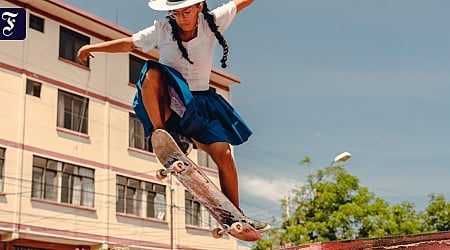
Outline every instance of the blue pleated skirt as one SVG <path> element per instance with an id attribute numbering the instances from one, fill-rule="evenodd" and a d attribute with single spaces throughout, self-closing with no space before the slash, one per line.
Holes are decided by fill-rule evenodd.
<path id="1" fill-rule="evenodd" d="M 146 135 L 149 136 L 154 129 L 142 101 L 142 85 L 147 69 L 157 67 L 165 77 L 171 102 L 172 115 L 166 123 L 166 129 L 196 140 L 197 141 L 204 144 L 211 144 L 215 142 L 227 142 L 233 145 L 239 145 L 246 141 L 252 133 L 252 131 L 241 117 L 227 101 L 223 97 L 211 90 L 205 91 L 190 91 L 188 84 L 180 72 L 170 67 L 149 59 L 143 66 L 137 83 L 137 92 L 133 101 L 133 105 L 136 115 L 143 124 Z"/>

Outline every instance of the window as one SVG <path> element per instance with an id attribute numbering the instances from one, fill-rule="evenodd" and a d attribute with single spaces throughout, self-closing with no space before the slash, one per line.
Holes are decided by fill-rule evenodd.
<path id="1" fill-rule="evenodd" d="M 199 202 L 195 200 L 195 197 L 187 191 L 185 191 L 185 223 L 188 225 L 197 226 L 201 226 L 202 224 L 202 219 L 201 206 Z"/>
<path id="2" fill-rule="evenodd" d="M 198 163 L 200 166 L 212 168 L 217 169 L 217 166 L 210 156 L 204 151 L 200 149 L 198 149 Z"/>
<path id="3" fill-rule="evenodd" d="M 129 146 L 135 148 L 151 152 L 153 151 L 152 148 L 151 143 L 148 137 L 145 136 L 144 128 L 142 124 L 135 114 L 131 113 L 129 115 Z"/>
<path id="4" fill-rule="evenodd" d="M 129 59 L 129 82 L 135 84 L 136 84 L 139 78 L 140 73 L 141 69 L 145 62 L 146 61 L 142 59 L 137 57 L 130 54 Z"/>
<path id="5" fill-rule="evenodd" d="M 147 203 L 146 216 L 149 218 L 157 218 L 161 220 L 165 219 L 166 198 L 165 191 L 165 186 L 157 184 L 149 183 L 145 183 L 147 192 L 146 191 L 147 199 Z"/>
<path id="6" fill-rule="evenodd" d="M 32 197 L 42 199 L 82 206 L 94 207 L 94 170 L 89 168 L 82 167 L 37 156 L 33 156 L 32 190 Z"/>
<path id="7" fill-rule="evenodd" d="M 4 173 L 4 169 L 5 153 L 6 149 L 2 148 L 0 148 L 0 193 L 4 191 L 4 186 L 5 180 Z"/>
<path id="8" fill-rule="evenodd" d="M 94 171 L 91 169 L 81 167 L 70 164 L 64 164 L 62 173 L 61 184 L 62 188 L 61 193 L 61 202 L 66 203 L 77 205 L 81 205 L 93 207 L 94 195 L 93 191 L 94 189 Z"/>
<path id="9" fill-rule="evenodd" d="M 73 94 L 58 90 L 58 107 L 57 122 L 57 126 L 68 129 L 78 132 L 88 134 L 88 115 L 89 99 Z"/>
<path id="10" fill-rule="evenodd" d="M 166 210 L 166 188 L 165 186 L 122 176 L 117 176 L 116 193 L 116 212 L 134 215 L 141 217 L 154 218 L 161 220 L 165 220 Z"/>
<path id="11" fill-rule="evenodd" d="M 30 79 L 27 79 L 26 84 L 26 94 L 34 96 L 40 98 L 41 86 L 42 84 L 38 82 L 34 81 Z"/>
<path id="12" fill-rule="evenodd" d="M 91 43 L 90 42 L 90 38 L 74 31 L 68 29 L 61 26 L 60 29 L 60 36 L 59 53 L 59 57 L 69 60 L 76 63 L 81 63 L 76 59 L 77 52 L 81 46 Z M 87 65 L 89 68 L 89 62 L 88 60 Z"/>
<path id="13" fill-rule="evenodd" d="M 40 17 L 36 16 L 32 14 L 30 14 L 29 19 L 29 27 L 38 31 L 39 31 L 43 33 L 44 31 L 44 19 Z"/>

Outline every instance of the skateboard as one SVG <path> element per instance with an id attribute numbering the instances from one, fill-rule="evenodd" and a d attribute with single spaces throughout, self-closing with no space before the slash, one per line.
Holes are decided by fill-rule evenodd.
<path id="1" fill-rule="evenodd" d="M 182 152 L 174 140 L 168 132 L 162 129 L 157 129 L 152 135 L 151 140 L 154 152 L 160 162 L 165 168 L 159 169 L 156 174 L 157 178 L 161 180 L 171 174 L 176 177 L 178 181 L 184 185 L 185 187 L 222 227 L 216 228 L 212 231 L 213 238 L 220 238 L 228 234 L 238 239 L 245 241 L 256 241 L 261 239 L 261 234 L 249 224 L 245 222 L 245 217 L 242 213 L 203 172 L 199 167 Z"/>

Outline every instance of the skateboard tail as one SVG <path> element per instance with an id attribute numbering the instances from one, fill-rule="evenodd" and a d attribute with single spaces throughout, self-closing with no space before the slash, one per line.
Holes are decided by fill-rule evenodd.
<path id="1" fill-rule="evenodd" d="M 257 241 L 261 239 L 261 234 L 257 231 L 251 226 L 247 223 L 241 223 L 242 227 L 242 228 L 241 232 L 235 232 L 231 231 L 230 234 L 234 237 L 244 241 Z"/>
<path id="2" fill-rule="evenodd" d="M 180 158 L 185 157 L 185 156 L 179 148 L 175 141 L 170 137 L 168 138 L 166 134 L 162 133 L 158 130 L 152 135 L 151 140 L 152 146 L 155 154 L 159 161 L 164 165 L 167 163 L 166 161 L 171 158 L 176 158 L 176 157 Z M 166 146 L 167 144 L 168 146 L 168 139 L 169 139 L 173 140 L 170 142 L 170 147 Z"/>

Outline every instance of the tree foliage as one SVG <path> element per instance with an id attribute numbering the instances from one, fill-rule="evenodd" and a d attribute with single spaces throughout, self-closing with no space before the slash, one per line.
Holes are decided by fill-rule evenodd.
<path id="1" fill-rule="evenodd" d="M 424 213 L 424 219 L 426 227 L 425 230 L 432 231 L 450 231 L 450 203 L 447 203 L 446 199 L 445 199 L 444 195 L 440 194 L 439 195 L 435 194 L 429 194 L 430 202 Z"/>
<path id="2" fill-rule="evenodd" d="M 319 170 L 315 173 L 307 176 L 306 184 L 293 190 L 293 196 L 289 202 L 283 199 L 281 204 L 284 209 L 294 208 L 292 213 L 282 215 L 282 224 L 265 235 L 264 239 L 258 242 L 254 249 L 257 250 L 278 249 L 282 246 L 290 246 L 313 242 L 321 242 L 391 236 L 450 230 L 450 206 L 443 195 L 430 195 L 430 203 L 424 212 L 417 212 L 413 203 L 407 201 L 392 206 L 387 202 L 373 193 L 366 187 L 361 186 L 358 178 L 350 174 L 341 166 L 331 166 Z M 311 158 L 305 157 L 300 164 L 311 164 Z"/>

